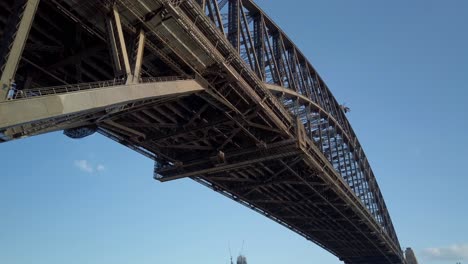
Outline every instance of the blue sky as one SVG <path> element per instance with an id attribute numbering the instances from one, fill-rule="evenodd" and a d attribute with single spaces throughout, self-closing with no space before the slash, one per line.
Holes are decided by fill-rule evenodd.
<path id="1" fill-rule="evenodd" d="M 400 0 L 388 1 L 302 0 L 276 1 L 258 0 L 258 4 L 277 22 L 310 60 L 340 102 L 345 102 L 353 111 L 347 115 L 367 154 L 383 193 L 402 246 L 414 248 L 421 263 L 431 264 L 468 263 L 468 176 L 464 166 L 468 159 L 468 2 L 464 0 Z M 0 145 L 1 174 L 0 181 L 0 263 L 17 264 L 62 264 L 193 263 L 222 264 L 228 262 L 230 246 L 234 256 L 240 251 L 244 240 L 243 253 L 247 255 L 249 263 L 331 263 L 340 263 L 335 257 L 276 223 L 190 180 L 159 183 L 152 179 L 152 161 L 98 134 L 82 140 L 70 140 L 58 132 Z"/>

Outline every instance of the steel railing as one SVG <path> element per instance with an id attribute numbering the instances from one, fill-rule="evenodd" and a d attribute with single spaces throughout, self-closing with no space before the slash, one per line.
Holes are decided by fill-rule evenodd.
<path id="1" fill-rule="evenodd" d="M 103 81 L 84 83 L 55 86 L 23 90 L 16 90 L 10 100 L 15 99 L 24 99 L 34 97 L 50 95 L 57 94 L 61 94 L 86 90 L 104 88 L 115 86 L 124 85 L 134 85 L 138 83 L 127 83 L 125 78 L 120 79 L 116 79 Z M 195 76 L 165 76 L 161 77 L 145 77 L 139 79 L 139 83 L 164 82 L 169 81 L 187 80 L 190 79 L 195 79 Z"/>

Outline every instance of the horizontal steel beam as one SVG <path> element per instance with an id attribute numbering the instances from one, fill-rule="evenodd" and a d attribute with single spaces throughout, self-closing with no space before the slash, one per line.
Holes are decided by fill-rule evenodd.
<path id="1" fill-rule="evenodd" d="M 297 149 L 294 141 L 283 141 L 268 146 L 247 150 L 238 151 L 233 153 L 225 153 L 225 163 L 214 163 L 210 157 L 193 162 L 189 164 L 177 164 L 164 168 L 158 169 L 155 173 L 155 179 L 164 182 L 183 178 L 215 173 L 230 170 L 234 170 L 248 166 L 257 163 L 291 156 L 298 155 L 300 150 Z"/>
<path id="2" fill-rule="evenodd" d="M 88 112 L 93 112 L 141 100 L 147 100 L 165 97 L 177 97 L 203 91 L 205 87 L 195 80 L 179 80 L 175 81 L 155 82 L 137 84 L 112 86 L 87 90 L 58 94 L 54 94 L 43 96 L 39 96 L 23 99 L 0 102 L 0 129 L 6 129 L 12 127 L 73 114 Z M 4 133 L 8 138 L 9 134 L 7 129 Z"/>

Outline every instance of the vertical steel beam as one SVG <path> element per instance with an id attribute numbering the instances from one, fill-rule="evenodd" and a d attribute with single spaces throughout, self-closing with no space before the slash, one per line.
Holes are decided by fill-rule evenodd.
<path id="1" fill-rule="evenodd" d="M 139 81 L 143 59 L 143 55 L 145 42 L 145 32 L 142 30 L 140 30 L 138 40 L 138 44 L 135 61 L 134 72 L 133 82 L 136 83 L 140 82 Z"/>
<path id="2" fill-rule="evenodd" d="M 13 81 L 28 37 L 40 0 L 27 0 L 24 7 L 22 14 L 15 14 L 21 17 L 20 18 L 19 24 L 9 25 L 17 27 L 16 32 L 11 36 L 14 38 L 12 42 L 4 52 L 6 54 L 0 54 L 5 56 L 5 64 L 1 70 L 0 85 L 0 101 L 5 100 L 12 81 Z M 1 41 L 10 41 L 5 38 Z"/>
<path id="3" fill-rule="evenodd" d="M 324 94 L 320 80 L 318 76 L 317 72 L 314 71 L 313 74 L 314 74 L 313 78 L 315 86 L 315 90 L 316 89 L 319 96 L 320 101 L 320 106 L 324 109 L 329 113 L 331 112 L 329 106 L 326 102 L 325 97 L 324 99 Z"/>
<path id="4" fill-rule="evenodd" d="M 254 40 L 255 52 L 258 60 L 259 66 L 259 68 L 257 72 L 257 75 L 261 77 L 262 81 L 265 81 L 265 58 L 264 54 L 265 46 L 264 40 L 263 23 L 263 18 L 262 14 L 257 14 L 254 18 L 253 22 L 254 32 Z"/>
<path id="5" fill-rule="evenodd" d="M 121 22 L 120 16 L 116 5 L 114 5 L 113 10 L 118 39 L 119 41 L 122 58 L 124 63 L 124 67 L 127 75 L 127 80 L 131 80 L 134 78 L 133 77 L 130 65 L 130 61 L 128 55 L 126 44 Z"/>
<path id="6" fill-rule="evenodd" d="M 258 77 L 263 80 L 263 75 L 262 77 L 259 73 L 261 72 L 259 62 L 255 48 L 254 41 L 252 35 L 252 34 L 249 28 L 249 23 L 241 1 L 240 4 L 240 8 L 242 19 L 244 26 L 244 28 L 242 27 L 242 23 L 240 23 L 240 29 L 243 35 L 244 41 L 244 45 L 249 58 L 249 61 L 254 61 L 250 64 L 252 64 L 252 69 L 256 71 Z M 251 60 L 251 53 L 254 56 Z M 248 41 L 249 45 L 250 43 L 250 47 L 248 47 L 247 42 Z M 247 41 L 246 39 L 245 39 L 247 36 Z"/>
<path id="7" fill-rule="evenodd" d="M 81 25 L 77 23 L 75 26 L 76 26 L 75 39 L 74 48 L 74 52 L 78 52 L 77 51 L 82 49 L 83 47 L 81 39 L 82 39 L 82 29 Z M 78 61 L 77 59 L 75 66 L 74 64 L 75 69 L 76 77 L 77 82 L 82 82 L 82 58 L 80 57 L 78 57 Z"/>
<path id="8" fill-rule="evenodd" d="M 284 84 L 276 58 L 274 48 L 274 43 L 272 44 L 270 41 L 270 35 L 268 34 L 269 30 L 262 15 L 263 28 L 264 36 L 267 44 L 268 50 L 266 53 L 267 61 L 269 65 L 271 74 L 275 84 L 282 86 L 284 86 Z M 272 36 L 272 42 L 274 42 L 274 39 Z"/>
<path id="9" fill-rule="evenodd" d="M 240 14 L 240 9 L 239 0 L 229 0 L 228 23 L 228 38 L 233 47 L 237 50 L 238 53 L 240 53 L 240 31 L 239 27 L 240 19 L 239 20 Z"/>
<path id="10" fill-rule="evenodd" d="M 321 152 L 324 153 L 324 139 L 323 141 L 324 135 L 322 131 L 323 124 L 322 119 L 322 114 L 320 110 L 318 112 L 319 117 L 318 115 L 319 120 L 318 118 L 319 139 L 319 143 Z"/>
<path id="11" fill-rule="evenodd" d="M 220 8 L 217 2 L 217 0 L 213 0 L 214 7 L 217 19 L 221 32 L 225 35 L 225 32 L 222 18 Z"/>
<path id="12" fill-rule="evenodd" d="M 206 0 L 197 0 L 197 2 L 200 6 L 205 13 L 206 4 Z"/>
<path id="13" fill-rule="evenodd" d="M 107 33 L 109 42 L 108 45 L 110 46 L 110 50 L 112 54 L 114 73 L 115 77 L 121 75 L 123 70 L 121 64 L 118 46 L 118 44 L 116 40 L 116 36 L 113 19 L 109 16 L 106 20 Z"/>
<path id="14" fill-rule="evenodd" d="M 212 1 L 208 1 L 206 4 L 208 12 L 208 15 L 214 24 L 216 24 L 216 22 L 213 9 L 211 5 L 212 5 L 211 2 Z"/>
<path id="15" fill-rule="evenodd" d="M 313 96 L 313 101 L 317 103 L 317 104 L 321 106 L 323 104 L 321 104 L 319 95 L 313 75 L 312 69 L 310 68 L 308 62 L 306 65 L 306 72 L 310 86 L 311 93 Z"/>

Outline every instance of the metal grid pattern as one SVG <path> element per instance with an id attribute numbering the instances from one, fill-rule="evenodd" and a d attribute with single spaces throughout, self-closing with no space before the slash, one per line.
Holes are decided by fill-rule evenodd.
<path id="1" fill-rule="evenodd" d="M 19 137 L 90 125 L 97 126 L 100 133 L 154 160 L 156 179 L 163 181 L 189 177 L 285 226 L 326 249 L 347 263 L 405 263 L 399 243 L 381 193 L 363 150 L 342 109 L 314 68 L 281 29 L 251 0 L 125 0 L 107 1 L 43 0 L 40 5 L 16 76 L 20 87 L 17 97 L 25 100 L 40 93 L 51 94 L 103 88 L 132 80 L 140 82 L 171 78 L 195 78 L 207 87 L 204 92 L 186 96 L 136 102 L 118 109 L 108 109 L 98 112 L 77 114 L 57 120 L 41 120 L 33 124 L 25 124 L 13 129 Z M 5 1 L 0 18 L 11 15 L 15 7 L 12 1 Z M 0 19 L 0 32 L 11 32 L 11 28 Z M 141 72 L 132 66 L 140 55 Z M 105 81 L 116 77 L 117 83 Z M 143 58 L 139 47 L 146 49 Z M 62 27 L 55 27 L 58 20 Z"/>
<path id="2" fill-rule="evenodd" d="M 292 90 L 298 94 L 304 96 L 321 109 L 310 109 L 309 102 L 303 100 L 299 102 L 297 98 L 284 99 L 285 104 L 295 115 L 299 115 L 304 124 L 309 128 L 309 134 L 341 175 L 345 178 L 357 195 L 371 212 L 386 232 L 390 232 L 394 239 L 396 239 L 391 221 L 381 194 L 375 181 L 374 176 L 356 136 L 344 114 L 341 107 L 337 102 L 326 85 L 312 66 L 287 36 L 251 1 L 218 1 L 208 0 L 199 2 L 207 15 L 239 52 L 244 61 L 264 82 L 278 85 Z"/>

